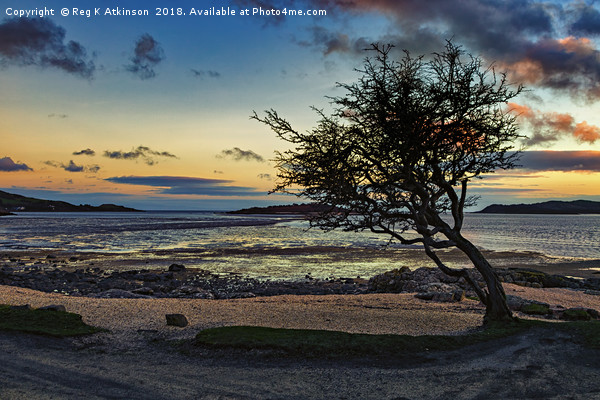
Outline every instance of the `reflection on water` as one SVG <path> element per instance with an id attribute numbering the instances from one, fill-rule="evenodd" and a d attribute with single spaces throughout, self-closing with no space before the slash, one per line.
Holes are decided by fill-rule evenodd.
<path id="1" fill-rule="evenodd" d="M 166 263 L 176 255 L 188 264 L 219 272 L 234 272 L 264 277 L 279 277 L 302 276 L 307 273 L 317 276 L 368 276 L 403 265 L 403 260 L 410 260 L 410 266 L 432 265 L 422 251 L 415 250 L 418 246 L 388 245 L 387 237 L 367 232 L 324 232 L 317 229 L 307 229 L 307 222 L 288 216 L 245 216 L 203 212 L 149 212 L 145 213 L 23 213 L 15 217 L 0 217 L 0 251 L 53 249 L 120 254 L 126 253 L 129 260 L 161 262 Z M 481 248 L 499 251 L 517 251 L 531 260 L 530 251 L 561 259 L 600 259 L 600 216 L 561 216 L 468 214 L 463 234 Z M 449 263 L 454 266 L 469 264 L 466 260 L 453 254 Z M 513 263 L 518 256 L 513 254 L 511 259 Z"/>

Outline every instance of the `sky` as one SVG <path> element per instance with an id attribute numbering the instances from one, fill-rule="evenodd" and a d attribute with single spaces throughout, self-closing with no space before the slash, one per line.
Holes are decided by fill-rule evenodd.
<path id="1" fill-rule="evenodd" d="M 525 139 L 514 146 L 525 149 L 518 169 L 493 173 L 471 185 L 471 193 L 481 196 L 477 209 L 493 203 L 514 204 L 551 200 L 600 199 L 600 3 L 592 1 L 460 0 L 314 0 L 142 1 L 0 0 L 0 190 L 40 198 L 95 205 L 113 203 L 148 210 L 224 210 L 301 201 L 294 197 L 267 193 L 275 184 L 274 152 L 288 148 L 264 125 L 250 118 L 253 112 L 274 108 L 300 132 L 315 126 L 318 117 L 310 106 L 333 111 L 327 96 L 343 95 L 335 82 L 354 83 L 371 43 L 393 44 L 396 49 L 426 56 L 441 50 L 448 39 L 508 75 L 511 82 L 524 84 L 527 90 L 506 106 L 516 114 Z M 149 15 L 121 15 L 128 11 L 147 11 Z"/>

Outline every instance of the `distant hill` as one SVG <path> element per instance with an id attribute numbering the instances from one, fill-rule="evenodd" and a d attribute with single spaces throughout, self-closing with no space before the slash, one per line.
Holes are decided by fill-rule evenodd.
<path id="1" fill-rule="evenodd" d="M 263 207 L 254 207 L 228 212 L 228 214 L 311 214 L 325 211 L 330 209 L 330 206 L 319 204 L 293 204 L 291 205 L 282 205 Z"/>
<path id="2" fill-rule="evenodd" d="M 600 202 L 583 200 L 577 200 L 575 201 L 549 201 L 540 203 L 528 204 L 502 205 L 495 204 L 488 206 L 478 213 L 493 213 L 516 214 L 600 214 Z"/>
<path id="3" fill-rule="evenodd" d="M 75 205 L 65 202 L 39 199 L 27 197 L 2 191 L 0 191 L 0 215 L 7 215 L 15 211 L 42 212 L 88 212 L 92 211 L 113 212 L 128 212 L 141 211 L 132 208 L 111 204 L 103 204 L 99 206 L 92 206 L 87 204 L 83 205 Z"/>

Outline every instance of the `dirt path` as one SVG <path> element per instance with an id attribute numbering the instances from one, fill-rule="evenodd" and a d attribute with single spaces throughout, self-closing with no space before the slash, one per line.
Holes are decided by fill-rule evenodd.
<path id="1" fill-rule="evenodd" d="M 82 347 L 78 340 L 49 338 L 5 333 L 0 333 L 0 399 L 295 399 L 534 399 L 600 399 L 600 352 L 582 348 L 563 333 L 536 331 L 492 343 L 475 345 L 459 351 L 430 353 L 399 360 L 344 360 L 332 361 L 280 359 L 274 356 L 235 351 L 196 349 L 184 355 L 163 341 L 130 351 L 100 351 L 94 347 Z"/>

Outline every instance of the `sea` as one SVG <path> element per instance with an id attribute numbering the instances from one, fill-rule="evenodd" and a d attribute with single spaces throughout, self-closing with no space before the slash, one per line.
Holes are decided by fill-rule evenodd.
<path id="1" fill-rule="evenodd" d="M 219 212 L 183 211 L 150 211 L 125 213 L 25 213 L 0 218 L 0 253 L 58 251 L 107 255 L 112 260 L 120 260 L 119 266 L 161 268 L 172 262 L 179 262 L 216 273 L 235 274 L 264 279 L 284 279 L 369 276 L 402 266 L 434 266 L 418 245 L 406 246 L 392 242 L 386 236 L 369 232 L 324 231 L 309 227 L 308 222 L 297 216 L 285 215 L 238 215 Z M 600 215 L 518 215 L 470 213 L 466 215 L 463 235 L 489 254 L 501 266 L 550 263 L 593 262 L 597 266 L 600 259 Z M 452 267 L 468 266 L 468 260 L 448 251 L 448 265 Z"/>

